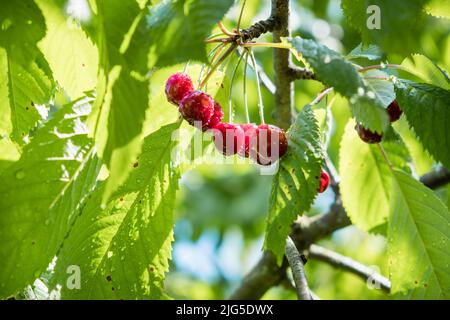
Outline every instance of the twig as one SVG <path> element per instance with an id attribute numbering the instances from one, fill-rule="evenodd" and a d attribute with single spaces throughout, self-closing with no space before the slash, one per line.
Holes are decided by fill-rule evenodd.
<path id="1" fill-rule="evenodd" d="M 307 281 L 303 263 L 299 253 L 295 245 L 290 237 L 287 237 L 286 244 L 286 256 L 292 271 L 294 281 L 296 289 L 298 300 L 312 300 L 310 293 L 309 287 Z"/>
<path id="2" fill-rule="evenodd" d="M 389 280 L 369 267 L 348 257 L 347 257 L 335 252 L 317 245 L 312 244 L 309 249 L 309 258 L 321 261 L 329 264 L 333 266 L 350 272 L 358 276 L 364 280 L 369 281 L 380 287 L 384 292 L 388 293 L 390 292 L 391 284 Z"/>

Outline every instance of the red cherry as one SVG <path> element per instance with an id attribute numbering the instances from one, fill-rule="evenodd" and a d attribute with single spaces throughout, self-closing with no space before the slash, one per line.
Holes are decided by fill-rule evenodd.
<path id="1" fill-rule="evenodd" d="M 329 184 L 330 178 L 327 172 L 322 170 L 320 178 L 319 193 L 322 193 L 328 188 Z"/>
<path id="2" fill-rule="evenodd" d="M 196 122 L 200 122 L 203 131 L 207 130 L 211 119 L 214 113 L 214 100 L 210 96 L 205 93 L 201 91 L 197 90 L 192 92 L 184 97 L 181 101 L 179 107 L 179 111 L 187 122 L 194 126 Z"/>
<path id="3" fill-rule="evenodd" d="M 392 123 L 398 120 L 401 116 L 403 112 L 400 108 L 397 101 L 395 100 L 388 106 L 387 111 L 388 113 L 390 118 L 390 122 Z"/>
<path id="4" fill-rule="evenodd" d="M 165 89 L 165 93 L 168 101 L 178 106 L 181 100 L 188 94 L 195 90 L 191 78 L 187 74 L 183 73 L 176 73 L 171 75 L 166 82 Z"/>
<path id="5" fill-rule="evenodd" d="M 383 136 L 375 132 L 373 132 L 365 128 L 360 124 L 357 124 L 355 128 L 360 138 L 365 142 L 371 144 L 375 144 L 381 142 Z"/>
<path id="6" fill-rule="evenodd" d="M 281 157 L 287 152 L 288 144 L 284 130 L 272 125 L 263 124 L 258 126 L 256 134 L 257 138 L 256 149 L 250 142 L 250 149 L 249 156 L 260 165 L 269 165 L 273 163 Z"/>
<path id="7" fill-rule="evenodd" d="M 214 128 L 222 121 L 224 113 L 223 114 L 222 108 L 218 102 L 215 102 L 214 105 L 214 111 L 209 123 L 208 126 L 209 129 L 213 129 Z"/>
<path id="8" fill-rule="evenodd" d="M 214 141 L 216 148 L 224 154 L 230 156 L 235 154 L 243 148 L 244 142 L 244 132 L 240 126 L 235 124 L 227 123 L 220 123 L 215 126 L 214 131 Z"/>
<path id="9" fill-rule="evenodd" d="M 243 157 L 248 158 L 249 156 L 250 145 L 256 144 L 257 142 L 257 138 L 256 140 L 258 126 L 256 124 L 250 123 L 246 123 L 248 124 L 241 124 L 240 126 L 244 132 L 244 145 L 242 149 L 238 150 L 238 154 Z"/>

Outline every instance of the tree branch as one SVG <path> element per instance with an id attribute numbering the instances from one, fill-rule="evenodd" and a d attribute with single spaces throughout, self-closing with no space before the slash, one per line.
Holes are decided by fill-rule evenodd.
<path id="1" fill-rule="evenodd" d="M 286 242 L 286 257 L 288 261 L 291 268 L 295 285 L 297 296 L 299 300 L 312 300 L 310 293 L 309 287 L 307 281 L 303 263 L 302 259 L 292 239 L 288 235 Z"/>
<path id="2" fill-rule="evenodd" d="M 286 130 L 291 126 L 293 115 L 293 98 L 294 88 L 290 74 L 291 58 L 290 51 L 285 49 L 275 48 L 273 52 L 274 80 L 276 89 L 275 96 L 275 108 L 273 116 L 276 121 L 278 126 Z M 281 42 L 281 37 L 287 37 L 290 35 L 289 28 L 289 0 L 272 0 L 272 6 L 271 17 L 275 18 L 277 22 L 273 30 L 273 43 Z"/>
<path id="3" fill-rule="evenodd" d="M 331 234 L 335 231 L 350 225 L 351 223 L 343 207 L 340 196 L 339 195 L 331 206 L 329 212 L 310 217 L 304 216 L 292 225 L 291 237 L 299 251 L 307 250 L 311 244 Z M 232 294 L 231 299 L 258 299 L 269 289 L 273 286 L 277 285 L 282 278 L 287 266 L 285 261 L 281 267 L 277 266 L 276 260 L 273 254 L 269 252 L 265 252 L 262 257 L 255 266 L 243 279 L 240 287 Z M 423 176 L 420 181 L 429 187 L 434 188 L 450 183 L 450 177 L 442 178 L 443 169 L 439 168 Z"/>
<path id="4" fill-rule="evenodd" d="M 350 272 L 358 276 L 366 281 L 371 281 L 375 286 L 379 285 L 384 292 L 389 293 L 391 286 L 389 279 L 374 271 L 369 267 L 348 257 L 342 255 L 317 245 L 312 244 L 309 249 L 309 258 L 321 261 L 329 264 L 334 267 L 342 269 Z"/>

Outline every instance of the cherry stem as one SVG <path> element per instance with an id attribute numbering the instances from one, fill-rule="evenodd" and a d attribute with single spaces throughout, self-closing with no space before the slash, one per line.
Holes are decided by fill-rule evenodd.
<path id="1" fill-rule="evenodd" d="M 261 124 L 265 124 L 264 117 L 264 108 L 263 104 L 261 91 L 259 77 L 256 61 L 254 54 L 250 49 L 249 52 L 252 61 L 253 67 L 255 74 L 257 86 L 258 96 L 258 102 L 259 112 L 260 116 Z"/>
<path id="2" fill-rule="evenodd" d="M 374 79 L 383 80 L 390 81 L 390 77 L 382 76 L 365 76 L 364 79 Z"/>
<path id="3" fill-rule="evenodd" d="M 239 36 L 241 35 L 240 32 L 240 25 L 244 9 L 246 2 L 246 0 L 243 0 L 243 3 L 241 8 L 240 13 L 237 24 L 237 32 Z"/>
<path id="4" fill-rule="evenodd" d="M 232 123 L 233 116 L 232 99 L 232 90 L 235 77 L 239 66 L 242 60 L 243 56 L 241 55 L 235 67 L 231 77 L 229 93 L 228 102 L 228 112 L 229 122 Z"/>
<path id="5" fill-rule="evenodd" d="M 212 65 L 210 70 L 203 80 L 200 85 L 200 89 L 204 86 L 215 71 L 220 64 L 224 62 L 224 61 L 235 49 L 237 45 L 238 44 L 233 43 L 221 57 Z"/>
<path id="6" fill-rule="evenodd" d="M 185 65 L 183 71 L 183 73 L 186 73 L 190 63 L 190 61 L 188 60 Z"/>
<path id="7" fill-rule="evenodd" d="M 237 35 L 237 34 L 228 30 L 221 21 L 219 23 L 218 21 L 218 26 L 224 34 L 230 36 L 228 37 L 233 37 Z"/>
<path id="8" fill-rule="evenodd" d="M 310 104 L 311 106 L 320 103 L 321 100 L 334 90 L 333 86 L 328 88 L 326 88 L 321 92 L 318 95 Z"/>
<path id="9" fill-rule="evenodd" d="M 382 143 L 378 143 L 377 145 L 384 159 L 388 165 L 391 171 L 393 172 L 393 166 L 387 155 L 387 154 L 384 148 L 381 144 Z"/>
<path id="10" fill-rule="evenodd" d="M 249 53 L 248 50 L 247 50 L 245 54 L 245 65 L 244 69 L 243 86 L 244 104 L 245 108 L 246 122 L 249 123 L 250 123 L 250 118 L 248 106 L 247 87 L 247 70 Z M 243 56 L 242 54 L 241 57 Z"/>
<path id="11" fill-rule="evenodd" d="M 219 36 L 223 36 L 226 35 L 222 32 L 214 34 L 213 34 L 207 37 L 205 40 L 209 40 L 215 38 Z"/>
<path id="12" fill-rule="evenodd" d="M 208 57 L 209 58 L 221 47 L 225 46 L 225 44 L 220 44 L 215 47 L 209 52 Z M 199 74 L 198 83 L 198 87 L 200 90 L 201 80 L 203 75 L 204 67 L 205 69 L 205 64 L 203 64 Z"/>

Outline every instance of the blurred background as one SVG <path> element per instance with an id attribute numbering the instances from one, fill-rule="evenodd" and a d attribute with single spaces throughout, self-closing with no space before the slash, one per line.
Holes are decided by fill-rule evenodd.
<path id="1" fill-rule="evenodd" d="M 261 256 L 265 222 L 272 177 L 263 175 L 251 165 L 224 165 L 203 164 L 187 170 L 183 176 L 177 198 L 175 236 L 170 272 L 166 279 L 166 288 L 169 295 L 177 299 L 225 299 L 239 284 L 241 280 Z M 313 39 L 345 55 L 359 45 L 361 40 L 358 34 L 345 23 L 339 0 L 291 0 L 291 34 Z M 306 266 L 307 275 L 312 291 L 322 299 L 388 299 L 381 291 L 369 289 L 365 282 L 353 275 L 333 268 L 320 262 L 309 260 Z M 378 269 L 387 276 L 385 256 L 386 243 L 384 237 L 365 233 L 354 227 L 348 227 L 333 234 L 330 238 L 322 240 L 319 244 Z M 178 116 L 178 111 L 166 101 L 164 94 L 164 82 L 171 74 L 184 69 L 185 65 L 151 71 L 151 105 L 145 130 L 150 133 L 162 125 L 173 122 Z M 433 18 L 430 15 L 426 32 L 417 35 L 417 44 L 420 51 L 446 69 L 450 70 L 450 20 Z M 336 95 L 332 109 L 333 119 L 328 153 L 335 166 L 339 167 L 339 144 L 350 113 L 346 101 Z M 208 85 L 209 94 L 214 94 L 224 108 L 226 120 L 231 74 L 238 61 L 238 56 L 232 56 L 227 65 L 220 68 Z M 241 24 L 243 29 L 255 22 L 270 16 L 270 0 L 247 0 Z M 231 101 L 234 111 L 234 121 L 240 123 L 245 122 L 243 81 L 244 70 L 242 62 L 234 80 Z M 324 86 L 317 81 L 295 81 L 295 105 L 297 110 L 312 101 Z M 247 68 L 247 87 L 248 103 L 252 122 L 259 123 L 257 104 L 258 98 L 254 72 Z M 263 67 L 269 78 L 273 79 L 272 50 L 267 48 L 254 48 L 257 62 Z M 80 20 L 89 21 L 86 0 L 69 0 L 66 11 Z M 279 285 L 265 294 L 264 299 L 296 299 L 296 293 L 287 285 Z M 318 197 L 309 215 L 325 212 L 335 197 L 330 189 Z M 262 87 L 266 123 L 272 123 L 274 97 L 266 88 Z M 223 22 L 230 29 L 235 28 L 242 1 L 238 1 Z M 202 66 L 190 63 L 186 71 L 197 81 Z M 392 63 L 401 63 L 402 56 L 385 56 L 383 60 Z M 419 173 L 427 169 L 432 162 L 423 158 L 423 168 L 417 168 Z M 272 42 L 271 35 L 266 34 L 256 41 Z M 447 190 L 437 190 L 438 194 L 447 202 Z M 191 127 L 184 126 L 191 134 L 195 133 Z M 362 65 L 369 62 L 359 61 Z"/>

